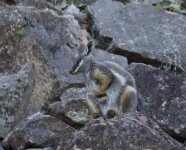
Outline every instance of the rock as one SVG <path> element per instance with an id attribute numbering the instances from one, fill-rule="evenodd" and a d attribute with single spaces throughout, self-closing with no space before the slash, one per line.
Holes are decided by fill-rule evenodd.
<path id="1" fill-rule="evenodd" d="M 148 5 L 152 5 L 158 3 L 163 2 L 163 0 L 144 0 L 142 1 L 138 0 L 130 0 L 130 3 L 136 3 Z"/>
<path id="2" fill-rule="evenodd" d="M 64 9 L 67 5 L 67 4 L 66 0 L 46 0 L 49 2 L 53 4 L 56 8 L 60 9 Z"/>
<path id="3" fill-rule="evenodd" d="M 0 137 L 3 138 L 8 134 L 15 125 L 27 115 L 26 111 L 29 106 L 30 102 L 30 96 L 31 96 L 34 85 L 35 77 L 34 79 L 35 74 L 34 65 L 32 64 L 27 64 L 16 74 L 14 74 L 6 76 L 0 76 L 0 130 Z"/>
<path id="4" fill-rule="evenodd" d="M 74 56 L 78 54 L 78 50 L 80 46 L 81 40 L 81 30 L 77 21 L 72 16 L 68 14 L 61 16 L 59 16 L 52 11 L 45 11 L 41 12 L 35 11 L 31 11 L 28 20 L 31 19 L 30 17 L 34 18 L 40 22 L 34 21 L 32 23 L 32 27 L 27 28 L 26 31 L 32 39 L 36 42 L 39 47 L 41 47 L 41 52 L 44 58 L 44 59 L 49 65 L 52 69 L 56 78 L 59 82 L 62 88 L 66 88 L 68 86 L 73 83 L 82 83 L 82 78 L 79 76 L 73 76 L 69 74 L 69 70 L 71 69 L 73 63 L 74 57 Z"/>
<path id="5" fill-rule="evenodd" d="M 24 16 L 27 11 L 27 15 L 29 16 L 29 10 L 32 11 L 32 9 L 36 11 L 33 7 L 31 8 L 22 7 L 4 6 L 0 5 L 0 41 L 0 75 L 5 75 L 15 73 L 26 63 L 33 63 L 35 67 L 35 86 L 31 95 L 30 101 L 32 102 L 28 109 L 27 114 L 32 114 L 40 110 L 41 106 L 45 102 L 47 97 L 51 91 L 54 83 L 53 74 L 52 76 L 51 70 L 44 59 L 41 53 L 41 48 L 26 32 L 27 28 L 31 27 L 29 23 L 29 19 L 27 20 Z M 25 9 L 25 13 L 24 12 Z"/>
<path id="6" fill-rule="evenodd" d="M 68 89 L 62 94 L 60 102 L 55 102 L 51 104 L 48 104 L 44 109 L 45 113 L 55 117 L 72 126 L 76 128 L 80 128 L 84 124 L 92 118 L 90 115 L 88 108 L 88 107 L 86 104 L 85 98 L 86 96 L 86 92 L 85 88 L 82 88 L 74 87 Z"/>
<path id="7" fill-rule="evenodd" d="M 74 0 L 76 1 L 71 2 L 73 1 L 67 1 L 69 4 L 73 4 L 81 8 L 82 6 L 83 8 L 86 7 L 88 5 L 89 5 L 95 2 L 97 0 Z"/>
<path id="8" fill-rule="evenodd" d="M 17 72 L 21 67 L 24 63 L 31 62 L 35 64 L 36 72 L 36 84 L 31 97 L 31 100 L 33 103 L 28 110 L 28 114 L 32 114 L 38 111 L 40 111 L 41 107 L 45 103 L 51 92 L 55 95 L 59 96 L 61 92 L 72 85 L 77 85 L 82 84 L 83 80 L 81 76 L 73 76 L 69 74 L 69 70 L 70 70 L 73 63 L 74 56 L 77 55 L 79 50 L 82 39 L 81 38 L 81 30 L 79 25 L 77 21 L 72 16 L 68 14 L 60 15 L 55 11 L 50 9 L 39 9 L 35 7 L 20 6 L 16 6 L 0 5 L 0 48 L 1 46 L 0 55 L 0 74 L 4 75 Z"/>
<path id="9" fill-rule="evenodd" d="M 66 13 L 73 15 L 74 17 L 79 23 L 81 27 L 82 28 L 86 28 L 83 26 L 86 26 L 88 18 L 87 14 L 80 11 L 81 10 L 74 5 L 72 4 L 68 6 L 64 11 Z"/>
<path id="10" fill-rule="evenodd" d="M 22 150 L 35 147 L 41 148 L 42 147 L 50 147 L 55 149 L 58 145 L 59 141 L 60 141 L 64 144 L 66 143 L 68 139 L 74 131 L 74 129 L 57 119 L 53 117 L 47 115 L 43 115 L 39 113 L 38 113 L 29 117 L 18 125 L 14 129 L 7 137 L 3 142 L 4 146 L 8 149 L 17 149 Z"/>
<path id="11" fill-rule="evenodd" d="M 30 148 L 25 150 L 53 150 L 55 149 L 50 147 L 46 147 L 44 148 Z"/>
<path id="12" fill-rule="evenodd" d="M 186 1 L 184 0 L 181 6 L 184 8 L 186 8 Z"/>
<path id="13" fill-rule="evenodd" d="M 46 9 L 47 8 L 55 11 L 60 15 L 62 15 L 62 11 L 59 9 L 55 7 L 53 7 L 55 6 L 45 0 L 22 0 L 24 1 L 20 0 L 15 4 L 22 6 L 33 6 L 39 9 Z"/>
<path id="14" fill-rule="evenodd" d="M 176 76 L 150 66 L 142 64 L 131 64 L 130 67 L 130 71 L 133 75 L 136 81 L 138 91 L 140 95 L 138 106 L 138 111 L 153 119 L 157 121 L 160 126 L 169 134 L 173 137 L 182 142 L 186 141 L 186 84 L 186 78 L 181 76 Z"/>
<path id="15" fill-rule="evenodd" d="M 150 6 L 135 4 L 124 5 L 118 2 L 109 0 L 99 0 L 95 3 L 88 7 L 88 11 L 91 16 L 93 24 L 90 28 L 92 28 L 93 32 L 100 44 L 105 49 L 110 48 L 112 52 L 128 57 L 129 62 L 139 62 L 149 64 L 156 66 L 160 66 L 163 64 L 167 64 L 166 69 L 170 69 L 172 65 L 177 67 L 177 70 L 182 70 L 182 67 L 186 67 L 186 44 L 185 46 L 186 36 L 185 38 L 186 31 L 185 27 L 186 21 L 186 16 L 178 14 L 169 14 L 162 10 Z"/>
<path id="16" fill-rule="evenodd" d="M 0 144 L 0 150 L 4 150 L 3 146 L 2 148 Z"/>
<path id="17" fill-rule="evenodd" d="M 109 149 L 121 150 L 126 149 L 133 149 L 138 150 L 142 149 L 161 150 L 167 149 L 172 150 L 176 150 L 181 149 L 181 144 L 176 141 L 166 134 L 160 128 L 156 123 L 144 116 L 136 113 L 137 114 L 121 114 L 109 120 L 105 120 L 102 118 L 90 121 L 85 127 L 75 132 L 73 136 L 71 137 L 66 145 L 62 144 L 59 146 L 57 150 L 81 149 L 94 149 L 98 150 Z"/>
<path id="18" fill-rule="evenodd" d="M 97 60 L 101 62 L 106 61 L 111 61 L 116 63 L 120 65 L 125 68 L 128 66 L 128 61 L 126 57 L 121 56 L 110 53 L 100 49 L 95 49 L 92 53 Z"/>

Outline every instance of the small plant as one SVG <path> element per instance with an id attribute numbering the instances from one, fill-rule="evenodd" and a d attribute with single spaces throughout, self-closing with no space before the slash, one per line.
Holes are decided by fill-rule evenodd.
<path id="1" fill-rule="evenodd" d="M 71 4 L 75 4 L 76 0 L 67 0 L 67 3 Z"/>
<path id="2" fill-rule="evenodd" d="M 156 8 L 163 9 L 173 12 L 180 13 L 181 11 L 181 2 L 183 1 L 179 0 L 176 0 L 171 2 L 169 1 L 164 0 L 163 2 L 160 2 L 152 5 L 156 7 Z"/>

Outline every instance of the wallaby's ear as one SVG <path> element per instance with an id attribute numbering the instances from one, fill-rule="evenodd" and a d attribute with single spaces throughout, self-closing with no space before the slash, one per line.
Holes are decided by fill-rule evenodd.
<path id="1" fill-rule="evenodd" d="M 95 44 L 92 40 L 88 42 L 87 47 L 87 54 L 88 56 L 93 49 L 94 49 L 95 45 Z"/>

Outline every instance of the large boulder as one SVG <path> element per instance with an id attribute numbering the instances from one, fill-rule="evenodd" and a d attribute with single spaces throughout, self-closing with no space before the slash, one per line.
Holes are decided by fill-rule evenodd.
<path id="1" fill-rule="evenodd" d="M 177 150 L 181 149 L 181 144 L 173 139 L 161 130 L 159 126 L 154 122 L 146 117 L 140 114 L 121 114 L 109 120 L 105 120 L 102 118 L 90 121 L 85 127 L 80 130 L 75 132 L 66 145 L 62 144 L 58 147 L 58 150 L 81 149 L 90 149 L 103 150 L 107 149 L 120 150 L 126 149 L 129 150 L 138 150 L 145 149 L 158 150 L 156 149 L 163 150 Z"/>
<path id="2" fill-rule="evenodd" d="M 32 64 L 27 64 L 16 74 L 15 74 L 4 76 L 0 76 L 0 130 L 0 137 L 3 138 L 10 132 L 13 127 L 27 115 L 26 111 L 31 103 L 31 97 L 32 91 L 34 87 L 35 78 L 35 72 L 34 65 Z"/>
<path id="3" fill-rule="evenodd" d="M 138 91 L 140 96 L 139 95 L 138 111 L 153 119 L 157 121 L 160 126 L 168 133 L 175 138 L 183 143 L 186 139 L 186 91 L 186 80 L 185 76 L 176 76 L 168 73 L 161 70 L 148 65 L 140 64 L 131 64 L 130 67 L 130 72 L 134 75 L 136 82 Z"/>
<path id="4" fill-rule="evenodd" d="M 46 147 L 57 148 L 57 147 L 60 141 L 61 142 L 65 145 L 67 141 L 74 131 L 74 129 L 57 119 L 53 117 L 47 115 L 43 115 L 39 113 L 38 113 L 29 117 L 18 125 L 16 127 L 7 137 L 3 142 L 4 147 L 7 149 L 23 150 L 27 148 L 33 148 L 33 147 L 37 148 Z"/>
<path id="5" fill-rule="evenodd" d="M 110 0 L 99 0 L 95 3 L 88 7 L 88 11 L 91 16 L 91 25 L 92 31 L 98 40 L 101 46 L 105 48 L 109 48 L 112 52 L 126 56 L 129 60 L 129 62 L 138 62 L 151 64 L 155 66 L 160 66 L 164 64 L 168 64 L 164 66 L 167 70 L 171 69 L 171 65 L 177 67 L 177 71 L 181 71 L 186 65 L 186 43 L 185 45 L 186 37 L 186 26 L 185 28 L 186 20 L 186 16 L 178 14 L 171 14 L 167 13 L 163 10 L 157 9 L 152 6 L 143 5 L 137 4 L 133 4 L 123 5 L 122 3 Z"/>
<path id="6" fill-rule="evenodd" d="M 78 23 L 74 18 L 74 17 L 68 14 L 61 15 L 53 9 L 47 8 L 49 9 L 38 8 L 35 6 L 30 7 L 29 4 L 24 6 L 9 6 L 4 4 L 0 4 L 0 48 L 1 46 L 0 55 L 0 74 L 4 75 L 5 74 L 14 73 L 18 71 L 21 67 L 21 66 L 27 62 L 30 62 L 34 63 L 36 72 L 36 84 L 31 97 L 33 103 L 28 111 L 29 114 L 33 114 L 34 112 L 38 111 L 45 102 L 51 91 L 58 94 L 52 94 L 59 96 L 65 87 L 70 87 L 71 85 L 82 83 L 82 76 L 72 76 L 68 73 L 73 63 L 74 55 L 77 55 L 82 41 L 81 31 L 80 27 Z"/>

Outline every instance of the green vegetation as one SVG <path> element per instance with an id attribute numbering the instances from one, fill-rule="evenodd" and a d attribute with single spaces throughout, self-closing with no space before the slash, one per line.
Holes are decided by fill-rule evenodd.
<path id="1" fill-rule="evenodd" d="M 70 4 L 75 4 L 76 0 L 67 0 L 67 3 Z"/>
<path id="2" fill-rule="evenodd" d="M 174 12 L 180 13 L 182 9 L 181 6 L 182 0 L 175 0 L 171 2 L 167 0 L 163 0 L 163 2 L 160 2 L 153 5 L 154 6 L 157 8 L 162 9 L 163 9 Z"/>

